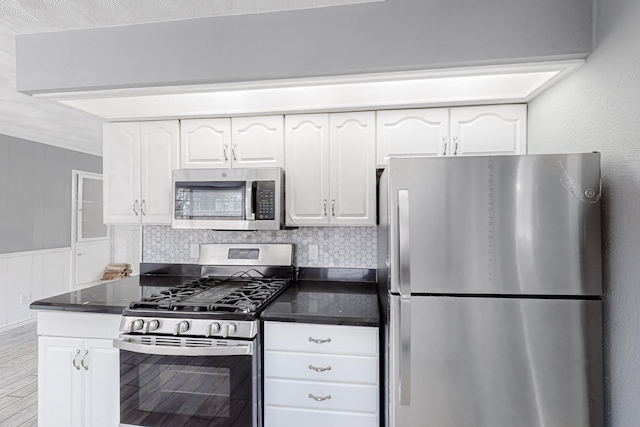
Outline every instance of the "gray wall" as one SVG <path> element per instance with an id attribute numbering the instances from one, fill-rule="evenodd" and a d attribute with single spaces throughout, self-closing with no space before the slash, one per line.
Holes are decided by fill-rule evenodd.
<path id="1" fill-rule="evenodd" d="M 25 35 L 17 36 L 17 59 L 18 91 L 34 92 L 121 87 L 230 82 L 436 68 L 446 66 L 530 61 L 540 59 L 585 57 L 592 49 L 592 0 L 389 0 L 375 3 L 283 12 L 209 18 L 131 26 Z"/>
<path id="2" fill-rule="evenodd" d="M 596 150 L 602 151 L 603 192 L 605 315 L 606 407 L 607 427 L 638 426 L 640 418 L 640 313 L 640 42 L 640 3 L 636 0 L 597 0 L 596 49 L 583 67 L 529 104 L 529 153 L 558 152 L 582 152 Z"/>
<path id="3" fill-rule="evenodd" d="M 102 173 L 102 158 L 0 134 L 0 253 L 7 253 L 67 247 L 71 245 L 71 203 L 72 169 Z"/>

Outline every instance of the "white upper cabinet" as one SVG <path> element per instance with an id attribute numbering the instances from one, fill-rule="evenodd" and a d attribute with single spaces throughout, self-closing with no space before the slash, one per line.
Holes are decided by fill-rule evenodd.
<path id="1" fill-rule="evenodd" d="M 354 113 L 294 115 L 285 117 L 286 219 L 286 224 L 290 226 L 319 225 L 375 225 L 375 112 L 358 112 Z"/>
<path id="2" fill-rule="evenodd" d="M 375 225 L 376 199 L 375 142 L 376 133 L 374 112 L 359 112 L 355 113 L 330 114 L 330 224 L 335 225 Z"/>
<path id="3" fill-rule="evenodd" d="M 494 105 L 470 107 L 377 111 L 377 167 L 385 167 L 390 156 L 444 156 L 526 154 L 526 104 L 514 104 L 512 105 Z"/>
<path id="4" fill-rule="evenodd" d="M 104 124 L 103 143 L 104 223 L 109 224 L 171 224 L 172 171 L 179 168 L 179 121 L 158 121 L 138 123 L 108 123 Z"/>
<path id="5" fill-rule="evenodd" d="M 181 120 L 181 169 L 218 168 L 218 169 L 241 168 L 284 167 L 284 148 L 283 115 L 271 116 L 186 120 Z"/>
<path id="6" fill-rule="evenodd" d="M 103 127 L 103 171 L 104 223 L 109 224 L 128 224 L 140 222 L 139 211 L 139 206 L 141 199 L 140 176 L 140 123 L 106 123 Z"/>
<path id="7" fill-rule="evenodd" d="M 525 104 L 515 104 L 513 105 L 497 105 L 473 107 L 451 108 L 451 126 L 450 130 L 452 155 L 489 155 L 526 154 L 527 112 Z"/>
<path id="8" fill-rule="evenodd" d="M 329 137 L 329 114 L 309 114 L 305 115 L 288 115 L 285 119 L 285 145 L 286 221 L 287 225 L 327 225 L 329 221 L 329 188 L 330 184 L 329 173 L 330 156 Z"/>
<path id="9" fill-rule="evenodd" d="M 273 116 L 247 117 L 232 118 L 231 157 L 232 168 L 239 168 L 284 167 L 284 116 Z"/>
<path id="10" fill-rule="evenodd" d="M 143 224 L 171 224 L 172 194 L 172 171 L 180 168 L 179 121 L 161 121 L 159 122 L 141 122 L 141 144 L 140 148 L 141 156 L 141 219 Z"/>
<path id="11" fill-rule="evenodd" d="M 432 109 L 390 110 L 377 112 L 377 167 L 384 167 L 388 162 L 389 156 L 409 156 L 418 154 L 429 156 L 447 156 L 449 133 L 449 108 L 434 108 Z"/>
<path id="12" fill-rule="evenodd" d="M 219 119 L 204 119 L 184 120 L 180 121 L 181 133 L 180 143 L 181 147 L 181 169 L 226 168 L 231 168 L 231 119 L 227 118 Z"/>

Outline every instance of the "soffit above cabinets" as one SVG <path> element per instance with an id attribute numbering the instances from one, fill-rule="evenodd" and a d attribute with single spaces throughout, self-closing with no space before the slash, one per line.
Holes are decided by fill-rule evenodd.
<path id="1" fill-rule="evenodd" d="M 212 17 L 306 9 L 383 1 L 385 0 L 274 0 L 266 1 L 244 0 L 158 0 L 154 1 L 124 0 L 0 0 L 0 25 L 20 34 L 94 28 Z"/>
<path id="2" fill-rule="evenodd" d="M 171 119 L 181 118 L 245 116 L 263 114 L 280 114 L 369 110 L 514 103 L 526 103 L 582 65 L 584 60 L 563 61 L 497 66 L 467 67 L 463 68 L 305 79 L 212 85 L 122 89 L 80 92 L 38 94 L 34 96 L 52 100 L 111 121 Z"/>

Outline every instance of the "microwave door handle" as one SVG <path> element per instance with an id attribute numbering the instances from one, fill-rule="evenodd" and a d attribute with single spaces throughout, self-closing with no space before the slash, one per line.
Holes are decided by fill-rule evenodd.
<path id="1" fill-rule="evenodd" d="M 255 220 L 255 187 L 256 183 L 253 181 L 247 181 L 245 191 L 246 191 L 245 196 L 245 220 Z"/>

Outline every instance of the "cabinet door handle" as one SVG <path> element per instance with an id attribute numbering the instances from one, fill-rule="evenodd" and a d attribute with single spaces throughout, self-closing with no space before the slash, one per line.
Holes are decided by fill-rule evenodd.
<path id="1" fill-rule="evenodd" d="M 89 351 L 90 350 L 85 350 L 84 354 L 81 360 L 81 365 L 85 370 L 89 370 L 88 363 L 86 363 L 86 359 L 88 355 Z"/>
<path id="2" fill-rule="evenodd" d="M 142 200 L 141 209 L 141 213 L 146 216 L 145 208 L 146 204 L 146 203 L 145 199 Z"/>
<path id="3" fill-rule="evenodd" d="M 323 200 L 324 216 L 327 216 L 327 199 L 325 199 Z"/>
<path id="4" fill-rule="evenodd" d="M 133 205 L 133 210 L 136 216 L 140 215 L 139 214 L 137 210 L 138 200 L 136 199 Z"/>
<path id="5" fill-rule="evenodd" d="M 335 216 L 335 199 L 332 199 L 331 202 L 331 208 L 332 216 Z"/>
<path id="6" fill-rule="evenodd" d="M 323 367 L 325 368 L 320 367 L 316 367 L 312 365 L 309 365 L 309 369 L 314 371 L 319 372 L 329 371 L 331 370 L 331 366 Z"/>
<path id="7" fill-rule="evenodd" d="M 237 145 L 235 142 L 232 146 L 232 157 L 234 161 L 238 160 L 236 158 L 235 150 L 237 146 Z"/>
<path id="8" fill-rule="evenodd" d="M 227 161 L 228 161 L 227 151 L 228 147 L 228 144 L 225 144 L 223 151 L 224 156 L 224 160 Z"/>
<path id="9" fill-rule="evenodd" d="M 72 361 L 73 366 L 78 370 L 80 370 L 80 367 L 78 363 L 78 356 L 80 355 L 81 351 L 82 350 L 77 350 Z"/>
<path id="10" fill-rule="evenodd" d="M 323 339 L 315 339 L 311 337 L 309 337 L 308 340 L 317 344 L 327 343 L 331 342 L 331 338 Z"/>
<path id="11" fill-rule="evenodd" d="M 331 395 L 323 396 L 316 396 L 310 393 L 309 393 L 308 397 L 316 401 L 322 401 L 326 400 L 331 399 Z"/>
<path id="12" fill-rule="evenodd" d="M 447 150 L 447 137 L 443 137 L 442 139 L 443 139 L 444 146 L 442 155 L 445 156 L 446 156 Z"/>
<path id="13" fill-rule="evenodd" d="M 454 155 L 457 155 L 458 145 L 458 140 L 457 136 L 453 138 L 454 144 L 455 142 Z"/>

